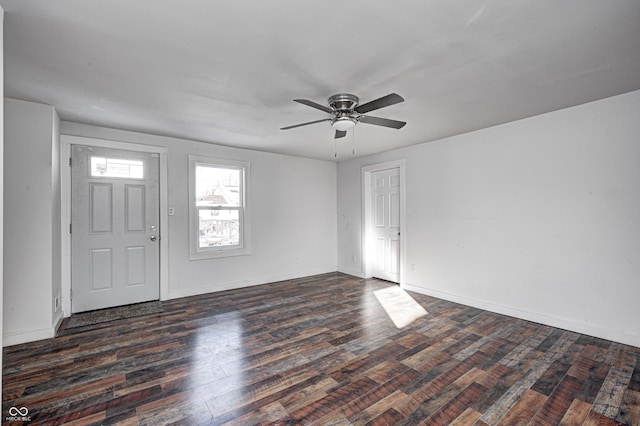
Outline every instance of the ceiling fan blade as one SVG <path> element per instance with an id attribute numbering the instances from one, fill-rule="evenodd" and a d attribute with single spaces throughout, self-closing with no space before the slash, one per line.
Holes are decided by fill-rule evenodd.
<path id="1" fill-rule="evenodd" d="M 342 138 L 346 136 L 347 132 L 346 131 L 336 130 L 334 139 Z"/>
<path id="2" fill-rule="evenodd" d="M 322 105 L 319 104 L 309 100 L 303 99 L 294 99 L 294 101 L 313 108 L 329 113 L 333 113 L 334 111 L 330 108 L 326 106 Z"/>
<path id="3" fill-rule="evenodd" d="M 362 114 L 385 107 L 399 103 L 405 100 L 400 96 L 395 93 L 390 94 L 385 96 L 361 105 L 355 108 L 355 111 Z"/>
<path id="4" fill-rule="evenodd" d="M 331 121 L 331 119 L 329 118 L 325 118 L 327 119 L 324 119 L 308 122 L 303 123 L 289 126 L 280 128 L 280 130 L 286 130 L 299 127 L 313 124 L 322 122 Z"/>
<path id="5" fill-rule="evenodd" d="M 375 125 L 398 129 L 402 128 L 406 123 L 406 122 L 388 119 L 378 117 L 366 116 L 361 116 L 359 120 L 362 123 Z"/>

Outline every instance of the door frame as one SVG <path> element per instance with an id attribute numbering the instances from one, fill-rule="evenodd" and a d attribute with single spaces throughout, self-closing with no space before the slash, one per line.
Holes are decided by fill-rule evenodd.
<path id="1" fill-rule="evenodd" d="M 159 214 L 161 235 L 160 242 L 160 259 L 159 290 L 160 300 L 168 300 L 168 246 L 169 242 L 168 221 L 168 149 L 160 146 L 140 144 L 68 135 L 62 134 L 60 138 L 60 147 L 61 211 L 61 239 L 62 243 L 61 270 L 61 304 L 64 317 L 69 317 L 71 313 L 71 237 L 69 230 L 71 222 L 71 172 L 68 161 L 71 154 L 71 145 L 78 145 L 152 153 L 157 153 L 159 157 Z"/>
<path id="2" fill-rule="evenodd" d="M 361 247 L 363 272 L 364 278 L 372 278 L 372 267 L 374 248 L 371 228 L 373 223 L 372 202 L 372 173 L 395 168 L 399 168 L 400 184 L 400 273 L 399 284 L 402 289 L 405 285 L 405 279 L 406 263 L 405 259 L 406 247 L 406 184 L 405 179 L 406 159 L 402 159 L 365 166 L 361 167 L 362 185 L 362 249 Z"/>

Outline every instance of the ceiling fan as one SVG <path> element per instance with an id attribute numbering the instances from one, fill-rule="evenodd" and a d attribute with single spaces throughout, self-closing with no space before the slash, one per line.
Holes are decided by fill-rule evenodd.
<path id="1" fill-rule="evenodd" d="M 393 93 L 366 103 L 359 106 L 359 98 L 353 94 L 343 93 L 339 93 L 328 98 L 328 107 L 309 100 L 303 99 L 294 99 L 294 101 L 302 104 L 325 112 L 331 114 L 332 117 L 280 128 L 285 130 L 317 123 L 329 121 L 335 130 L 335 139 L 341 138 L 345 136 L 348 130 L 352 129 L 358 122 L 397 129 L 403 128 L 406 122 L 364 115 L 365 113 L 396 104 L 405 101 L 402 97 L 397 94 Z"/>

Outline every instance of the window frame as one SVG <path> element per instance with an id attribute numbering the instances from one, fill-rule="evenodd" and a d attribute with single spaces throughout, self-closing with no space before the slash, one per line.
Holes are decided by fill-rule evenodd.
<path id="1" fill-rule="evenodd" d="M 131 180 L 144 181 L 147 167 L 148 166 L 147 162 L 144 158 L 133 156 L 119 157 L 121 156 L 116 157 L 100 155 L 89 155 L 88 168 L 88 178 L 93 179 L 122 179 Z M 94 158 L 104 158 L 106 163 L 110 160 L 128 161 L 133 162 L 133 161 L 141 163 L 140 165 L 142 168 L 142 177 L 120 176 L 111 176 L 107 175 L 93 174 L 93 167 L 92 163 Z M 107 169 L 105 172 L 109 171 Z"/>
<path id="2" fill-rule="evenodd" d="M 249 194 L 250 188 L 250 162 L 246 161 L 203 156 L 188 155 L 189 165 L 188 169 L 189 177 L 189 232 L 190 260 L 210 259 L 251 254 Z M 198 166 L 240 170 L 239 206 L 197 206 L 196 193 L 196 170 Z M 206 247 L 202 248 L 199 243 L 200 223 L 199 215 L 201 210 L 237 210 L 239 218 L 239 244 L 234 245 Z"/>

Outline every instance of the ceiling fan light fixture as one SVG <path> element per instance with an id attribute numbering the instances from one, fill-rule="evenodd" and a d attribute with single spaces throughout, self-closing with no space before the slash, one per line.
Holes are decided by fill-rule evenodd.
<path id="1" fill-rule="evenodd" d="M 341 131 L 347 131 L 351 129 L 356 125 L 357 121 L 352 117 L 346 116 L 338 117 L 334 119 L 331 123 L 334 129 Z"/>

